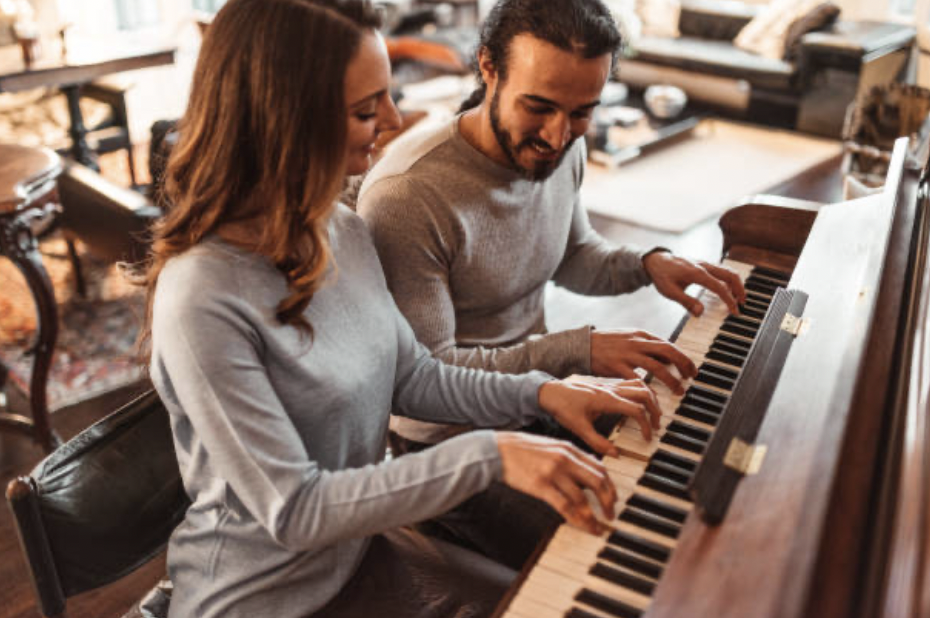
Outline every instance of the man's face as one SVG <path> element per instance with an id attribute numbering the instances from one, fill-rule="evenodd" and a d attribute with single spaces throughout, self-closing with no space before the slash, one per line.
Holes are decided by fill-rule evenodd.
<path id="1" fill-rule="evenodd" d="M 557 168 L 574 141 L 586 132 L 593 111 L 610 71 L 611 59 L 609 54 L 587 59 L 524 33 L 514 38 L 510 43 L 506 81 L 501 81 L 500 76 L 483 53 L 480 59 L 483 76 L 488 87 L 485 103 L 489 105 L 489 115 L 493 132 L 504 155 L 514 167 L 533 180 L 544 180 Z"/>

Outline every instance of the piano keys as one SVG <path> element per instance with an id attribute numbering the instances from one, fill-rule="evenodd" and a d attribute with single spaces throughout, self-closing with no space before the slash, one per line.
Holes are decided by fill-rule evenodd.
<path id="1" fill-rule="evenodd" d="M 786 287 L 790 274 L 725 259 L 724 264 L 739 274 L 756 315 L 731 316 L 725 304 L 716 296 L 704 295 L 704 315 L 686 320 L 675 342 L 699 369 L 683 395 L 677 395 L 656 380 L 653 384 L 663 413 L 659 429 L 648 443 L 633 424 L 619 425 L 610 438 L 624 454 L 621 458 L 604 457 L 604 462 L 618 493 L 616 530 L 594 543 L 595 537 L 566 525 L 560 527 L 505 616 L 519 617 L 552 616 L 639 618 L 645 611 L 683 525 L 693 506 L 687 487 L 722 413 L 777 287 Z M 541 603 L 536 593 L 552 590 Z"/>
<path id="2" fill-rule="evenodd" d="M 930 539 L 930 490 L 911 479 L 912 495 L 897 494 L 900 454 L 907 451 L 911 476 L 930 481 L 930 429 L 915 433 L 914 427 L 928 427 L 927 412 L 912 401 L 927 401 L 926 372 L 908 351 L 929 348 L 926 326 L 914 316 L 929 315 L 927 182 L 918 193 L 916 180 L 904 170 L 904 141 L 897 143 L 883 194 L 823 207 L 772 200 L 735 209 L 723 217 L 725 262 L 742 276 L 751 295 L 741 316 L 730 316 L 716 298 L 706 298 L 704 316 L 686 321 L 675 340 L 701 369 L 682 397 L 653 381 L 663 413 L 660 432 L 648 444 L 633 426 L 618 428 L 611 437 L 623 456 L 604 459 L 620 500 L 611 532 L 598 537 L 564 525 L 557 530 L 498 609 L 498 617 L 655 618 L 678 616 L 790 617 L 829 616 L 930 616 Z M 756 442 L 769 449 L 758 474 L 742 479 L 724 522 L 712 527 L 698 517 L 687 487 L 714 431 L 776 287 L 787 285 L 808 292 L 808 330 L 793 342 Z"/>

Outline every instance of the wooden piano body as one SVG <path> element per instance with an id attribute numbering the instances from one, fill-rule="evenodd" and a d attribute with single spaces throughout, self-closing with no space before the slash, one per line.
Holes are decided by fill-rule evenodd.
<path id="1" fill-rule="evenodd" d="M 741 479 L 723 523 L 708 526 L 694 510 L 689 513 L 643 615 L 649 618 L 693 617 L 786 618 L 855 617 L 930 618 L 930 294 L 927 183 L 904 169 L 906 139 L 896 146 L 884 192 L 866 198 L 825 206 L 776 198 L 735 208 L 723 216 L 724 258 L 792 273 L 789 287 L 808 293 L 806 330 L 793 342 L 756 440 L 768 448 L 760 470 Z M 498 609 L 498 615 L 536 618 L 514 601 L 537 565 L 531 563 Z M 556 602 L 552 615 L 608 617 L 612 614 L 583 604 L 576 613 Z"/>

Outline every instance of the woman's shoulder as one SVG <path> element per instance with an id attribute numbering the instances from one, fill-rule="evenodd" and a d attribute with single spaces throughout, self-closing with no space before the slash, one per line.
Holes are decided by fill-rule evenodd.
<path id="1" fill-rule="evenodd" d="M 268 277 L 273 269 L 265 258 L 237 248 L 212 236 L 169 260 L 159 275 L 156 291 L 156 305 L 161 304 L 163 310 L 168 310 L 179 315 L 190 310 L 196 312 L 226 304 L 227 300 L 241 297 L 243 287 L 253 288 L 257 285 L 268 285 L 274 277 Z"/>

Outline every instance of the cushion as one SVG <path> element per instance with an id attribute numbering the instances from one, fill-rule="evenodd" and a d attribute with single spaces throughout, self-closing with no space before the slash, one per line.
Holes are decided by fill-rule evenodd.
<path id="1" fill-rule="evenodd" d="M 642 23 L 642 34 L 645 36 L 674 38 L 679 36 L 679 29 L 678 24 L 681 11 L 681 2 L 677 0 L 637 0 L 636 11 Z"/>
<path id="2" fill-rule="evenodd" d="M 831 2 L 823 2 L 801 17 L 795 20 L 788 29 L 785 42 L 784 59 L 790 62 L 796 60 L 800 51 L 801 39 L 805 34 L 827 28 L 835 22 L 841 12 L 841 8 Z"/>
<path id="3" fill-rule="evenodd" d="M 756 87 L 780 90 L 791 88 L 795 74 L 795 66 L 779 58 L 775 59 L 764 57 L 738 49 L 727 41 L 705 40 L 689 37 L 673 39 L 657 37 L 642 37 L 636 44 L 636 55 L 630 60 L 635 60 L 683 70 L 745 80 Z"/>
<path id="4" fill-rule="evenodd" d="M 785 50 L 785 44 L 789 29 L 796 20 L 804 16 L 821 4 L 824 0 L 774 0 L 741 30 L 734 40 L 734 44 L 741 49 L 772 59 L 783 59 Z"/>

